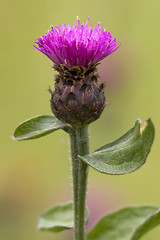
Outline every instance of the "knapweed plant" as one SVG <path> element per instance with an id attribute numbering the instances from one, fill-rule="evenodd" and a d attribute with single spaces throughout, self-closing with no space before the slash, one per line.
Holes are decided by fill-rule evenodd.
<path id="1" fill-rule="evenodd" d="M 105 58 L 117 50 L 119 47 L 115 38 L 99 24 L 92 29 L 92 25 L 88 25 L 89 18 L 84 25 L 78 20 L 78 25 L 60 25 L 53 28 L 45 35 L 37 39 L 37 41 L 34 47 L 47 56 L 54 63 L 53 67 L 57 72 L 55 79 L 54 90 L 49 89 L 51 96 L 51 108 L 54 115 L 43 115 L 32 118 L 24 122 L 17 127 L 14 133 L 14 140 L 18 141 L 39 138 L 60 129 L 64 130 L 70 137 L 71 156 L 72 160 L 73 190 L 73 202 L 55 206 L 42 215 L 39 221 L 38 228 L 41 230 L 46 230 L 54 233 L 69 229 L 73 229 L 75 240 L 137 240 L 148 231 L 160 223 L 160 211 L 158 207 L 154 206 L 140 206 L 123 208 L 104 217 L 86 234 L 85 228 L 89 218 L 89 212 L 86 206 L 86 194 L 89 166 L 103 174 L 118 175 L 128 174 L 138 169 L 144 164 L 149 153 L 154 139 L 154 127 L 150 119 L 145 121 L 137 120 L 132 128 L 120 138 L 99 148 L 92 153 L 89 153 L 89 145 L 88 128 L 89 124 L 98 119 L 104 110 L 105 104 L 104 87 L 99 82 L 99 77 L 97 71 L 97 65 Z"/>

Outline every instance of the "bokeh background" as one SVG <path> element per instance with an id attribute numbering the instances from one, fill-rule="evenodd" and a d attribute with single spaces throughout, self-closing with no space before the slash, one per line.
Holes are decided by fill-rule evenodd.
<path id="1" fill-rule="evenodd" d="M 90 142 L 92 151 L 104 144 L 118 138 L 134 125 L 134 121 L 138 118 L 144 120 L 151 117 L 156 127 L 156 137 L 152 150 L 145 165 L 137 172 L 124 176 L 107 176 L 90 169 L 89 178 L 88 196 L 87 203 L 91 213 L 90 228 L 99 217 L 106 213 L 127 205 L 148 204 L 160 205 L 160 150 L 159 143 L 160 131 L 159 127 L 160 121 L 160 96 L 159 92 L 160 86 L 159 76 L 160 64 L 159 58 L 160 50 L 160 17 L 159 13 L 160 5 L 159 0 L 111 0 L 70 0 L 66 1 L 42 0 L 27 1 L 23 0 L 0 0 L 0 30 L 1 34 L 0 43 L 0 61 L 1 75 L 0 100 L 1 112 L 0 123 L 1 129 L 0 134 L 1 138 L 0 177 L 0 235 L 3 240 L 26 240 L 54 240 L 71 239 L 71 233 L 62 233 L 53 235 L 46 232 L 37 232 L 36 227 L 38 218 L 49 206 L 70 200 L 72 196 L 71 185 L 71 171 L 68 148 L 68 136 L 60 130 L 43 138 L 31 141 L 13 142 L 11 137 L 16 126 L 21 122 L 31 117 L 42 114 L 51 114 L 49 101 L 50 96 L 47 90 L 49 85 L 53 87 L 54 71 L 51 67 L 52 63 L 49 59 L 32 47 L 37 38 L 48 31 L 51 25 L 76 22 L 77 15 L 84 23 L 89 15 L 94 26 L 100 21 L 104 28 L 116 37 L 121 46 L 119 50 L 102 62 L 98 69 L 102 80 L 106 85 L 106 96 L 109 103 L 100 119 L 90 125 Z M 142 238 L 146 240 L 160 240 L 160 226 Z"/>

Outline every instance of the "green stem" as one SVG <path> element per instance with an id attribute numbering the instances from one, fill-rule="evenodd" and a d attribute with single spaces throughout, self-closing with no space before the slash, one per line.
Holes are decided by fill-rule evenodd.
<path id="1" fill-rule="evenodd" d="M 77 128 L 73 128 L 70 134 L 71 144 L 72 166 L 73 164 L 73 186 L 74 206 L 74 234 L 75 240 L 85 240 L 85 221 L 86 201 L 86 193 L 88 169 L 88 165 L 82 161 L 78 159 L 77 155 L 81 155 L 82 156 L 86 154 L 88 154 L 89 150 L 88 129 L 87 125 L 86 127 Z"/>
<path id="2" fill-rule="evenodd" d="M 70 131 L 70 137 L 71 149 L 72 165 L 73 184 L 73 195 L 74 211 L 74 228 L 78 228 L 76 227 L 77 225 L 77 209 L 78 197 L 78 193 L 76 189 L 78 188 L 78 173 L 79 165 L 79 161 L 77 157 L 78 153 L 78 148 L 76 138 L 77 140 L 76 136 L 76 132 L 74 128 Z"/>

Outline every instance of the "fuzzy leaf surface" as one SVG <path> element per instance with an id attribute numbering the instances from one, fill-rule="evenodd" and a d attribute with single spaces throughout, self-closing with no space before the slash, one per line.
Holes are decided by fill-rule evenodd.
<path id="1" fill-rule="evenodd" d="M 87 236 L 87 240 L 139 240 L 142 236 L 155 227 L 160 224 L 160 210 L 158 207 L 154 206 L 141 206 L 137 207 L 130 207 L 124 208 L 110 214 L 109 214 L 101 219 L 90 231 Z"/>
<path id="2" fill-rule="evenodd" d="M 154 139 L 154 127 L 152 121 L 149 119 L 143 122 L 137 120 L 134 127 L 130 129 L 127 133 L 115 141 L 108 144 L 98 149 L 94 153 L 83 156 L 79 156 L 79 158 L 93 168 L 102 173 L 120 175 L 129 173 L 134 171 L 141 167 L 144 164 L 149 153 Z"/>
<path id="3" fill-rule="evenodd" d="M 42 115 L 35 117 L 25 121 L 19 125 L 16 129 L 14 133 L 13 140 L 18 141 L 32 139 L 38 138 L 46 135 L 55 131 L 59 129 L 62 129 L 68 125 L 60 121 L 55 117 L 51 115 Z"/>
<path id="4" fill-rule="evenodd" d="M 74 203 L 70 202 L 63 205 L 59 205 L 55 206 L 42 215 L 39 221 L 38 225 L 38 229 L 41 230 L 49 231 L 54 233 L 69 229 L 73 229 L 74 225 L 74 219 L 73 204 Z M 89 217 L 89 213 L 87 209 L 86 210 L 86 224 L 88 223 Z"/>

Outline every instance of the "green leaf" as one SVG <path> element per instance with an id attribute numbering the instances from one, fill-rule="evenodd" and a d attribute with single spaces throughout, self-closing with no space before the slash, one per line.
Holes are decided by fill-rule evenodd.
<path id="1" fill-rule="evenodd" d="M 87 236 L 87 240 L 137 240 L 145 234 L 150 230 L 160 224 L 160 209 L 157 208 L 159 207 L 153 206 L 140 206 L 138 207 L 128 207 L 112 213 L 102 218 L 88 234 Z"/>
<path id="2" fill-rule="evenodd" d="M 74 203 L 70 202 L 63 205 L 59 205 L 55 206 L 47 211 L 47 212 L 43 214 L 39 221 L 38 225 L 38 229 L 52 232 L 58 232 L 69 229 L 73 229 L 74 225 L 74 217 L 73 208 L 73 204 Z M 86 210 L 86 224 L 88 223 L 89 217 L 89 213 L 87 208 Z"/>
<path id="3" fill-rule="evenodd" d="M 51 115 L 40 115 L 42 116 L 38 116 L 25 121 L 19 125 L 16 129 L 14 133 L 13 140 L 18 141 L 22 140 L 33 139 L 41 137 L 53 132 L 59 129 L 63 129 L 64 128 L 68 125 L 60 121 L 55 117 Z"/>
<path id="4" fill-rule="evenodd" d="M 144 164 L 149 153 L 154 139 L 154 128 L 153 124 L 150 119 L 143 122 L 137 120 L 134 127 L 127 132 L 127 133 L 117 140 L 102 147 L 97 150 L 91 154 L 83 156 L 79 156 L 79 158 L 98 171 L 102 173 L 111 174 L 115 174 L 120 175 L 129 173 L 134 171 L 141 167 Z"/>
<path id="5" fill-rule="evenodd" d="M 137 240 L 139 239 L 145 234 L 149 231 L 151 230 L 160 224 L 160 208 L 151 215 L 150 215 L 143 224 L 140 225 L 136 230 L 131 240 Z"/>

